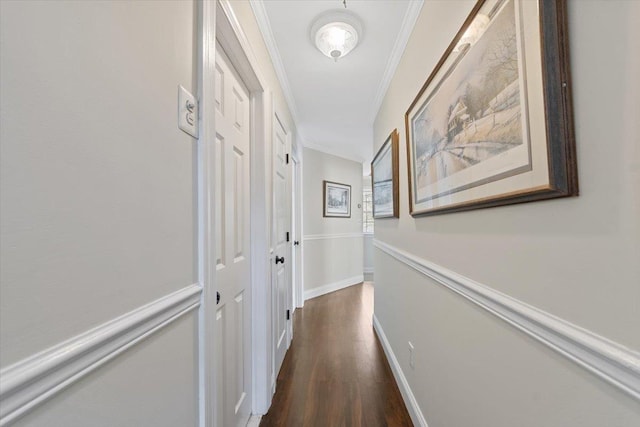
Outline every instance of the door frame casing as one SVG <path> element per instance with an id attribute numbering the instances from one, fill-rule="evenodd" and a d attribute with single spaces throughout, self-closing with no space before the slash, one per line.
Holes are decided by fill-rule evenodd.
<path id="1" fill-rule="evenodd" d="M 199 110 L 198 172 L 198 276 L 203 289 L 199 319 L 199 427 L 217 427 L 215 418 L 216 396 L 215 345 L 214 327 L 216 306 L 215 247 L 216 236 L 214 226 L 214 191 L 215 163 L 213 146 L 216 134 L 215 117 L 215 63 L 216 41 L 221 45 L 249 92 L 251 105 L 250 180 L 251 205 L 250 220 L 251 238 L 250 247 L 251 278 L 250 291 L 251 323 L 250 327 L 251 339 L 252 414 L 265 414 L 269 407 L 272 396 L 269 392 L 270 342 L 270 317 L 269 244 L 267 198 L 269 188 L 265 186 L 267 173 L 266 162 L 269 158 L 270 132 L 267 119 L 270 115 L 271 95 L 260 70 L 257 60 L 228 0 L 198 1 L 198 88 Z"/>
<path id="2" fill-rule="evenodd" d="M 302 308 L 304 304 L 304 296 L 302 278 L 303 280 L 303 251 L 304 249 L 302 243 L 303 229 L 302 178 L 302 157 L 297 144 L 292 144 L 292 178 L 292 194 L 296 194 L 292 201 L 292 226 L 295 230 L 294 237 L 300 244 L 292 249 L 293 253 L 292 258 L 295 264 L 294 272 L 292 280 L 293 300 L 293 309 Z"/>

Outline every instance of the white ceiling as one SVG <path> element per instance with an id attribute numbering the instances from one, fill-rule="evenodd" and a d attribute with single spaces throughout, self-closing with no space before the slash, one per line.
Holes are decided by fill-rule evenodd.
<path id="1" fill-rule="evenodd" d="M 423 0 L 347 0 L 347 10 L 360 18 L 363 29 L 358 46 L 345 57 L 335 62 L 317 50 L 310 37 L 310 27 L 319 15 L 330 10 L 345 10 L 341 0 L 253 0 L 252 5 L 271 55 L 288 103 L 297 126 L 300 139 L 303 145 L 355 160 L 368 163 L 372 159 L 373 135 L 373 122 L 421 7 Z"/>

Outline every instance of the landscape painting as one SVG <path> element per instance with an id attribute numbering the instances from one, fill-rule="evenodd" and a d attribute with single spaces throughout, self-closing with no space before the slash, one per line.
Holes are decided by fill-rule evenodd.
<path id="1" fill-rule="evenodd" d="M 349 185 L 337 183 L 329 181 L 323 181 L 324 208 L 323 217 L 350 217 L 350 201 L 351 186 Z"/>
<path id="2" fill-rule="evenodd" d="M 507 185 L 490 185 L 495 182 L 531 172 L 533 167 L 529 119 L 528 72 L 524 47 L 525 29 L 529 40 L 540 39 L 540 22 L 537 15 L 525 14 L 519 8 L 537 5 L 537 1 L 531 4 L 514 0 L 480 0 L 410 107 L 405 116 L 410 187 L 410 211 L 412 215 L 440 211 L 455 210 L 496 205 L 488 202 L 497 196 L 508 198 L 515 194 Z M 536 105 L 541 110 L 535 118 L 542 117 L 543 129 L 548 124 L 544 122 L 545 113 L 544 94 L 535 93 Z M 541 138 L 537 153 L 547 154 L 546 138 Z M 533 73 L 540 81 L 539 87 L 545 85 L 541 75 L 546 71 L 541 67 Z M 541 169 L 548 167 L 540 162 L 541 168 L 535 179 L 547 172 Z M 497 187 L 504 193 L 490 193 Z M 524 28 L 523 19 L 529 27 Z"/>
<path id="3" fill-rule="evenodd" d="M 371 165 L 372 188 L 373 202 L 373 218 L 377 218 L 399 217 L 399 198 L 398 194 L 399 190 L 398 175 L 398 144 L 399 136 L 396 128 L 383 144 L 374 158 Z"/>

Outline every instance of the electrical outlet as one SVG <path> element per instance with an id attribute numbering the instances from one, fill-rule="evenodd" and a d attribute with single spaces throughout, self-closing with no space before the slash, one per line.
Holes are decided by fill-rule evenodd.
<path id="1" fill-rule="evenodd" d="M 409 340 L 408 344 L 409 350 L 409 363 L 411 368 L 413 369 L 415 368 L 414 351 L 414 346 Z"/>
<path id="2" fill-rule="evenodd" d="M 183 86 L 179 85 L 178 88 L 178 128 L 195 138 L 198 136 L 198 126 L 197 121 L 198 119 L 197 102 L 194 96 L 186 90 Z"/>

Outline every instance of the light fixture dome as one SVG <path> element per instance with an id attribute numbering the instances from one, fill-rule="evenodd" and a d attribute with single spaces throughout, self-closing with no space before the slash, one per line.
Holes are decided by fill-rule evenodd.
<path id="1" fill-rule="evenodd" d="M 351 14 L 342 12 L 332 12 L 326 13 L 317 18 L 311 28 L 311 38 L 316 47 L 326 56 L 336 61 L 346 55 L 354 49 L 358 43 L 361 36 L 361 26 L 356 17 Z"/>

